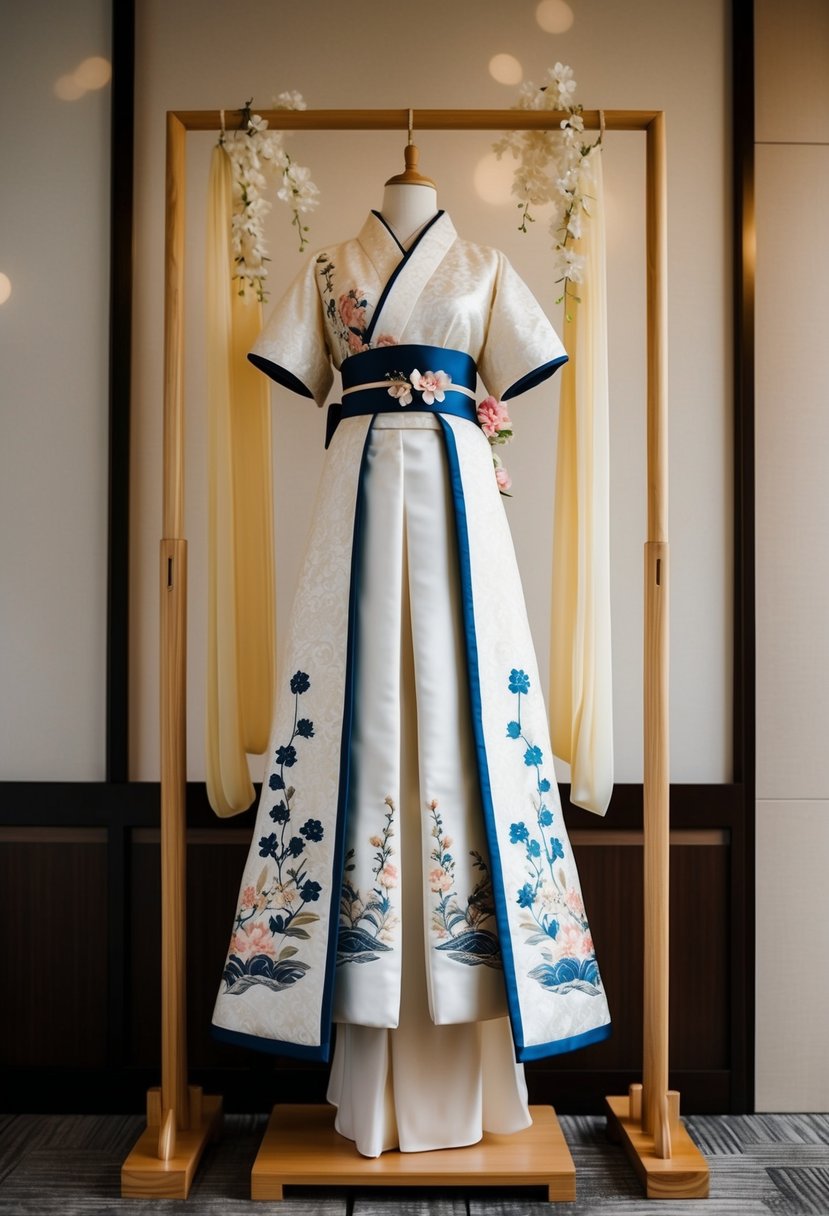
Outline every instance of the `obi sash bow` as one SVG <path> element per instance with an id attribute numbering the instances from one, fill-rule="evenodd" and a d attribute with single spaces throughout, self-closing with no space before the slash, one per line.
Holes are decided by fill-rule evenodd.
<path id="1" fill-rule="evenodd" d="M 325 443 L 328 447 L 339 423 L 343 418 L 405 410 L 437 412 L 463 418 L 477 424 L 477 410 L 475 398 L 477 371 L 475 361 L 463 351 L 420 344 L 403 344 L 382 347 L 362 352 L 348 358 L 342 363 L 343 401 L 331 404 L 328 408 Z M 424 392 L 413 385 L 411 378 L 416 370 L 422 374 L 442 372 L 451 380 L 441 391 L 443 400 L 424 401 Z M 400 397 L 392 396 L 390 389 L 401 382 L 407 385 L 411 394 L 411 404 L 403 405 Z"/>

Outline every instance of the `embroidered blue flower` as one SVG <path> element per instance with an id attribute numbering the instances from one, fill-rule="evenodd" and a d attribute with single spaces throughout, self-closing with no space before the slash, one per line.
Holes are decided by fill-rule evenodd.
<path id="1" fill-rule="evenodd" d="M 538 782 L 538 788 L 540 792 L 544 793 L 549 791 L 551 787 L 549 779 L 543 778 Z"/>
<path id="2" fill-rule="evenodd" d="M 540 812 L 539 817 L 539 822 L 542 827 L 548 827 L 552 825 L 553 821 L 553 815 L 548 808 L 544 807 Z"/>
<path id="3" fill-rule="evenodd" d="M 307 674 L 301 671 L 297 671 L 291 679 L 290 684 L 291 691 L 296 694 L 301 694 L 308 690 L 310 686 L 310 680 Z"/>
<path id="4" fill-rule="evenodd" d="M 535 892 L 533 887 L 528 882 L 518 891 L 517 900 L 519 907 L 526 908 L 531 907 L 535 900 Z"/>
<path id="5" fill-rule="evenodd" d="M 291 838 L 287 847 L 290 855 L 294 857 L 298 857 L 302 853 L 305 848 L 305 841 L 296 836 Z"/>
<path id="6" fill-rule="evenodd" d="M 283 778 L 278 773 L 272 773 L 269 779 L 269 787 L 273 790 L 278 790 L 286 788 Z"/>
<path id="7" fill-rule="evenodd" d="M 285 918 L 280 915 L 276 916 L 269 917 L 269 928 L 273 934 L 277 934 L 282 933 L 285 926 Z"/>
<path id="8" fill-rule="evenodd" d="M 310 819 L 298 829 L 300 834 L 306 837 L 307 840 L 317 842 L 323 840 L 323 824 L 318 820 L 314 819 Z"/>
<path id="9" fill-rule="evenodd" d="M 519 739 L 521 732 L 520 724 L 516 721 L 512 721 L 507 724 L 507 737 L 514 739 Z"/>
<path id="10" fill-rule="evenodd" d="M 296 734 L 303 738 L 310 738 L 314 736 L 314 728 L 313 723 L 310 719 L 304 718 L 298 721 L 296 725 Z"/>
<path id="11" fill-rule="evenodd" d="M 524 762 L 528 767 L 537 766 L 541 764 L 543 760 L 543 754 L 540 748 L 536 746 L 531 746 L 525 751 L 524 758 Z"/>
<path id="12" fill-rule="evenodd" d="M 277 838 L 275 833 L 271 833 L 266 837 L 262 837 L 259 842 L 259 855 L 262 857 L 276 857 L 277 845 Z"/>
<path id="13" fill-rule="evenodd" d="M 321 888 L 320 884 L 308 879 L 304 884 L 301 890 L 302 897 L 305 902 L 312 902 L 318 900 L 321 892 Z"/>
<path id="14" fill-rule="evenodd" d="M 528 843 L 528 853 L 530 857 L 540 857 L 541 853 L 541 847 L 539 842 L 535 839 L 531 839 Z"/>
<path id="15" fill-rule="evenodd" d="M 523 670 L 512 669 L 510 673 L 509 682 L 509 690 L 513 693 L 525 693 L 529 692 L 530 682 L 529 678 Z"/>
<path id="16" fill-rule="evenodd" d="M 555 939 L 557 936 L 559 929 L 559 922 L 552 918 L 546 926 L 546 933 L 550 938 Z"/>
<path id="17" fill-rule="evenodd" d="M 529 833 L 525 824 L 522 820 L 521 822 L 510 824 L 510 843 L 516 844 L 528 839 Z"/>
<path id="18" fill-rule="evenodd" d="M 273 806 L 269 813 L 275 823 L 287 823 L 290 817 L 290 813 L 287 804 L 283 801 Z"/>
<path id="19" fill-rule="evenodd" d="M 551 842 L 551 852 L 553 861 L 557 858 L 564 859 L 564 848 L 561 840 L 557 838 L 553 838 Z"/>
<path id="20" fill-rule="evenodd" d="M 289 744 L 278 748 L 276 752 L 276 762 L 287 767 L 291 767 L 296 763 L 297 755 L 295 748 Z"/>

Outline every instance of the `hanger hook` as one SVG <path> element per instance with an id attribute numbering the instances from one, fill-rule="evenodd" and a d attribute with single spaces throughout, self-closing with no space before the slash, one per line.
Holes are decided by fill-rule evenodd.
<path id="1" fill-rule="evenodd" d="M 600 141 L 603 137 L 605 132 L 605 114 L 603 109 L 600 109 L 599 113 L 600 123 Z"/>
<path id="2" fill-rule="evenodd" d="M 224 143 L 226 134 L 225 115 L 225 109 L 220 109 L 220 136 L 219 143 Z"/>
<path id="3" fill-rule="evenodd" d="M 413 140 L 413 108 L 408 108 L 408 144 L 412 146 Z"/>

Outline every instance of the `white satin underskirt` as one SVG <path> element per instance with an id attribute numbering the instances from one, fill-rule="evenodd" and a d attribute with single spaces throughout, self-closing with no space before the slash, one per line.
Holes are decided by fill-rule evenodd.
<path id="1" fill-rule="evenodd" d="M 425 720 L 418 721 L 410 583 L 417 588 L 421 615 L 415 614 L 415 634 L 442 639 L 444 678 L 452 683 L 464 679 L 465 659 L 459 648 L 457 579 L 447 578 L 447 561 L 454 570 L 455 542 L 442 433 L 437 418 L 423 415 L 379 415 L 372 430 L 366 486 L 366 544 L 363 554 L 358 655 L 376 654 L 379 628 L 387 624 L 389 572 L 399 571 L 402 595 L 391 597 L 400 604 L 399 765 L 399 815 L 401 860 L 402 980 L 399 1023 L 395 1029 L 341 1022 L 338 1027 L 327 1100 L 337 1107 L 335 1128 L 369 1158 L 391 1148 L 412 1152 L 463 1146 L 479 1142 L 484 1131 L 507 1135 L 531 1125 L 523 1066 L 516 1063 L 508 1017 L 436 1026 L 432 1020 L 426 977 L 420 808 L 430 793 L 421 789 L 419 755 L 426 746 L 431 757 L 439 741 Z M 457 772 L 474 770 L 474 751 L 470 728 L 444 741 Z M 397 478 L 402 470 L 402 507 L 397 518 L 384 491 L 384 462 Z M 367 684 L 371 663 L 359 668 L 360 705 L 383 703 Z M 454 638 L 455 655 L 446 670 L 446 638 Z M 388 545 L 398 544 L 397 562 Z"/>

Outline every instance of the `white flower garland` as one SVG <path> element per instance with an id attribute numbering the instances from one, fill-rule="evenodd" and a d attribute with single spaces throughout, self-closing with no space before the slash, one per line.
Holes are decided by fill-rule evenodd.
<path id="1" fill-rule="evenodd" d="M 590 193 L 593 183 L 593 154 L 601 148 L 603 132 L 593 144 L 582 143 L 584 127 L 581 104 L 575 102 L 576 82 L 570 67 L 557 61 L 547 72 L 547 83 L 537 87 L 530 82 L 522 84 L 515 108 L 530 110 L 564 110 L 570 116 L 560 122 L 560 131 L 514 131 L 506 134 L 492 146 L 499 160 L 507 150 L 519 163 L 515 170 L 512 192 L 519 200 L 518 206 L 522 213 L 519 231 L 528 232 L 527 224 L 535 222 L 529 207 L 553 203 L 553 214 L 549 227 L 554 243 L 556 282 L 565 284 L 556 304 L 564 300 L 567 318 L 569 301 L 580 302 L 572 286 L 583 281 L 584 257 L 572 250 L 571 243 L 582 235 L 583 217 L 590 218 Z"/>
<path id="2" fill-rule="evenodd" d="M 222 133 L 219 142 L 224 145 L 231 160 L 233 175 L 232 243 L 235 265 L 234 276 L 240 283 L 239 294 L 243 296 L 248 288 L 254 289 L 258 301 L 265 301 L 267 294 L 264 283 L 268 271 L 263 221 L 273 205 L 263 194 L 270 179 L 281 178 L 282 185 L 276 196 L 291 207 L 293 225 L 298 229 L 300 253 L 306 248 L 308 227 L 300 218 L 318 205 L 318 189 L 311 179 L 309 169 L 296 164 L 284 146 L 285 132 L 267 130 L 267 121 L 251 112 L 251 99 L 243 108 L 245 120 L 242 130 Z M 274 108 L 305 109 L 306 105 L 301 95 L 296 91 L 282 93 L 273 100 Z"/>

